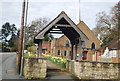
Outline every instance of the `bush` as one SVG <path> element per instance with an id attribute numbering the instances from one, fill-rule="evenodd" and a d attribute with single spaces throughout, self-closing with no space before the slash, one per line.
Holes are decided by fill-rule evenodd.
<path id="1" fill-rule="evenodd" d="M 10 51 L 11 52 L 16 52 L 18 50 L 14 47 L 7 47 Z"/>
<path id="2" fill-rule="evenodd" d="M 26 53 L 22 56 L 25 57 L 37 57 L 37 55 L 30 52 Z"/>
<path id="3" fill-rule="evenodd" d="M 2 47 L 2 52 L 10 52 L 10 49 L 7 47 Z"/>
<path id="4" fill-rule="evenodd" d="M 34 46 L 34 43 L 30 42 L 32 43 L 26 43 L 25 45 L 25 49 L 26 51 L 28 47 Z"/>
<path id="5" fill-rule="evenodd" d="M 27 50 L 30 52 L 34 54 L 36 50 L 35 51 L 35 46 L 30 46 L 32 47 L 28 47 Z"/>

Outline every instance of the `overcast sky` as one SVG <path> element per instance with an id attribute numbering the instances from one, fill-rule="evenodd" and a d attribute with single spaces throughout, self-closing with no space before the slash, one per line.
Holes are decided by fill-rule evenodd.
<path id="1" fill-rule="evenodd" d="M 61 11 L 65 11 L 72 20 L 77 24 L 78 22 L 78 4 L 79 0 L 28 0 L 31 2 L 29 2 L 28 19 L 28 23 L 29 23 L 33 20 L 37 19 L 41 17 L 45 17 L 50 18 L 50 20 L 54 19 Z M 95 27 L 95 23 L 96 15 L 98 12 L 106 11 L 105 12 L 109 13 L 110 9 L 120 0 L 81 0 L 80 7 L 81 20 L 85 22 L 89 27 L 91 29 Z M 2 0 L 2 3 L 0 3 L 1 8 L 0 10 L 1 20 L 0 18 L 1 25 L 2 25 L 7 22 L 10 22 L 11 24 L 15 24 L 17 28 L 20 28 L 21 15 L 22 9 L 21 11 L 22 7 L 22 3 L 21 1 L 23 0 Z"/>

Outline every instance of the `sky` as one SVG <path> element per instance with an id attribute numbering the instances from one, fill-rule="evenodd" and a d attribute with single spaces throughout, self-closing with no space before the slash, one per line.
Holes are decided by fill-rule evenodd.
<path id="1" fill-rule="evenodd" d="M 43 17 L 50 18 L 48 19 L 53 20 L 61 11 L 65 11 L 72 20 L 77 24 L 78 24 L 78 12 L 79 0 L 29 0 L 28 15 L 28 22 L 27 22 L 28 24 L 32 21 L 39 18 Z M 93 29 L 95 27 L 96 21 L 96 14 L 98 14 L 100 12 L 105 11 L 106 13 L 110 13 L 111 8 L 120 0 L 80 0 L 80 16 L 82 17 L 80 17 L 82 21 L 83 21 L 88 25 L 90 29 Z M 0 24 L 1 26 L 7 22 L 10 22 L 10 24 L 15 24 L 17 28 L 20 28 L 22 8 L 22 0 L 4 0 L 0 1 L 0 22 L 1 22 Z"/>

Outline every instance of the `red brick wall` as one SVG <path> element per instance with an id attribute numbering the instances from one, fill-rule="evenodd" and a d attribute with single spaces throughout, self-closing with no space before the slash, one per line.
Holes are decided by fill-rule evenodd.
<path id="1" fill-rule="evenodd" d="M 45 48 L 46 52 L 50 53 L 51 51 L 51 43 L 46 41 L 43 41 L 42 44 L 42 49 L 44 50 Z"/>

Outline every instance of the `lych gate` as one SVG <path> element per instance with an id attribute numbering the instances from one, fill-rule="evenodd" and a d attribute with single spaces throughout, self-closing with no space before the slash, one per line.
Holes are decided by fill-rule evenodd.
<path id="1" fill-rule="evenodd" d="M 67 36 L 69 39 L 71 43 L 71 59 L 75 59 L 76 57 L 76 55 L 77 54 L 82 54 L 81 53 L 81 48 L 82 50 L 81 45 L 81 41 L 87 41 L 88 39 L 87 37 L 76 25 L 67 15 L 63 10 L 58 16 L 45 27 L 35 36 L 34 42 L 38 44 L 38 54 L 40 55 L 42 52 L 42 39 L 44 39 L 45 35 L 49 33 L 63 34 Z M 73 50 L 75 44 L 75 53 L 77 53 L 74 55 L 73 54 Z"/>

